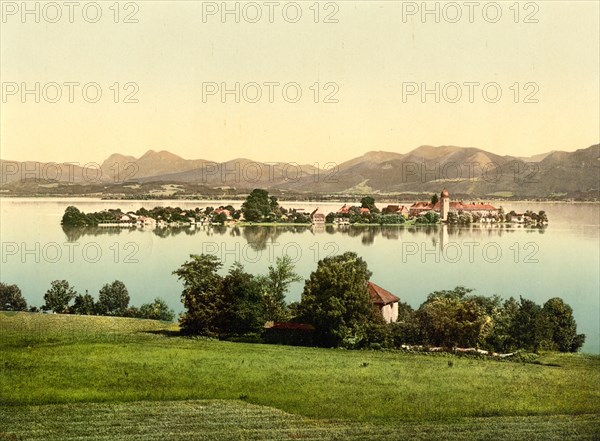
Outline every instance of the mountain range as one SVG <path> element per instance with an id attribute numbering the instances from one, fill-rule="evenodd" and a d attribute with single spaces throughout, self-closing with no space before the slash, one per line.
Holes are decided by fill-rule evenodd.
<path id="1" fill-rule="evenodd" d="M 264 163 L 241 158 L 219 163 L 201 159 L 186 159 L 167 151 L 150 150 L 138 158 L 117 153 L 111 155 L 99 165 L 89 164 L 85 166 L 50 163 L 0 160 L 0 186 L 5 193 L 34 178 L 45 185 L 103 184 L 110 185 L 159 183 L 164 184 L 196 184 L 208 188 L 230 188 L 241 192 L 255 188 L 263 188 L 285 192 L 333 194 L 384 194 L 433 193 L 445 186 L 451 193 L 476 197 L 598 197 L 600 186 L 600 144 L 570 152 L 554 151 L 529 157 L 503 156 L 473 147 L 443 146 L 421 146 L 406 153 L 371 151 L 340 164 L 324 164 Z"/>

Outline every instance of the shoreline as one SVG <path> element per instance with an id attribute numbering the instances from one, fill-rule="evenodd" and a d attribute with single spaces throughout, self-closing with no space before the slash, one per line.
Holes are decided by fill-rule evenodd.
<path id="1" fill-rule="evenodd" d="M 0 199 L 13 200 L 23 199 L 24 200 L 37 200 L 41 199 L 58 200 L 86 200 L 100 202 L 105 201 L 110 202 L 119 201 L 127 203 L 144 202 L 225 202 L 243 202 L 245 197 L 236 198 L 229 196 L 226 198 L 207 198 L 203 197 L 199 198 L 150 198 L 146 199 L 142 198 L 137 199 L 115 198 L 105 198 L 97 196 L 75 195 L 9 195 L 0 193 Z M 582 200 L 564 199 L 560 200 L 546 199 L 498 199 L 474 197 L 472 199 L 476 201 L 484 201 L 498 203 L 545 203 L 552 204 L 556 203 L 575 204 L 600 204 L 600 199 L 588 200 Z M 356 199 L 327 199 L 323 200 L 307 199 L 284 199 L 278 198 L 278 202 L 295 202 L 309 204 L 329 204 L 360 203 L 360 195 Z M 383 199 L 376 201 L 379 205 L 402 202 L 408 203 L 412 201 L 399 199 Z"/>

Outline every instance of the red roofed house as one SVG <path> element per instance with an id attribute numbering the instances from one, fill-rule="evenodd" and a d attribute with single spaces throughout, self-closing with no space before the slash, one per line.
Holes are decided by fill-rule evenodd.
<path id="1" fill-rule="evenodd" d="M 337 212 L 337 214 L 348 214 L 350 210 L 350 207 L 346 204 L 344 204 Z"/>
<path id="2" fill-rule="evenodd" d="M 398 321 L 398 303 L 400 299 L 386 290 L 377 285 L 372 282 L 368 282 L 368 290 L 372 303 L 379 308 L 385 321 L 389 323 Z"/>
<path id="3" fill-rule="evenodd" d="M 383 209 L 382 212 L 384 214 L 395 214 L 399 215 L 408 216 L 409 214 L 409 210 L 403 205 L 389 205 Z"/>

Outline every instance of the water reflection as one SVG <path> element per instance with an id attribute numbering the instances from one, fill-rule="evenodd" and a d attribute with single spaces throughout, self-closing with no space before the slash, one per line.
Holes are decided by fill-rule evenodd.
<path id="1" fill-rule="evenodd" d="M 85 236 L 116 236 L 130 234 L 152 234 L 162 239 L 183 235 L 193 236 L 193 235 L 242 237 L 256 251 L 262 251 L 266 249 L 269 242 L 275 242 L 283 233 L 321 235 L 338 235 L 359 238 L 362 245 L 372 246 L 378 237 L 387 240 L 398 240 L 407 239 L 411 236 L 422 235 L 429 236 L 433 244 L 441 244 L 442 249 L 450 239 L 468 238 L 472 239 L 481 238 L 489 239 L 521 231 L 530 234 L 544 234 L 547 226 L 532 226 L 528 227 L 520 225 L 502 224 L 488 225 L 474 224 L 465 226 L 449 225 L 426 225 L 396 226 L 392 225 L 354 226 L 350 225 L 342 226 L 323 225 L 313 226 L 301 225 L 295 226 L 236 226 L 200 225 L 184 227 L 157 228 L 150 230 L 136 228 L 74 227 L 61 227 L 69 242 L 76 242 Z"/>

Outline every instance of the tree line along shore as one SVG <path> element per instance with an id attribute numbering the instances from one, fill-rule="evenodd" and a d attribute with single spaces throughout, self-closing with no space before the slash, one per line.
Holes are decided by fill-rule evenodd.
<path id="1" fill-rule="evenodd" d="M 279 257 L 265 274 L 251 274 L 238 262 L 234 263 L 226 274 L 222 275 L 222 262 L 213 255 L 193 255 L 172 273 L 184 284 L 181 299 L 185 310 L 178 319 L 181 334 L 248 342 L 257 342 L 354 349 L 387 349 L 460 351 L 470 347 L 471 352 L 503 354 L 523 351 L 536 352 L 544 350 L 577 352 L 585 342 L 585 335 L 578 334 L 572 308 L 557 296 L 540 305 L 523 297 L 504 300 L 496 295 L 489 297 L 475 294 L 465 287 L 431 292 L 417 310 L 370 281 L 372 274 L 366 262 L 354 252 L 348 252 L 320 260 L 316 268 L 305 281 L 301 301 L 288 304 L 285 299 L 291 284 L 301 281 L 289 256 Z M 101 315 L 173 320 L 175 315 L 161 298 L 137 308 L 129 306 L 129 292 L 120 280 L 104 285 L 96 301 L 90 294 L 80 294 L 65 280 L 53 282 L 44 296 L 45 303 L 40 310 L 64 314 Z M 18 311 L 27 310 L 27 305 L 18 286 L 1 283 L 0 288 L 0 309 Z M 39 311 L 39 307 L 31 307 L 29 311 Z"/>

